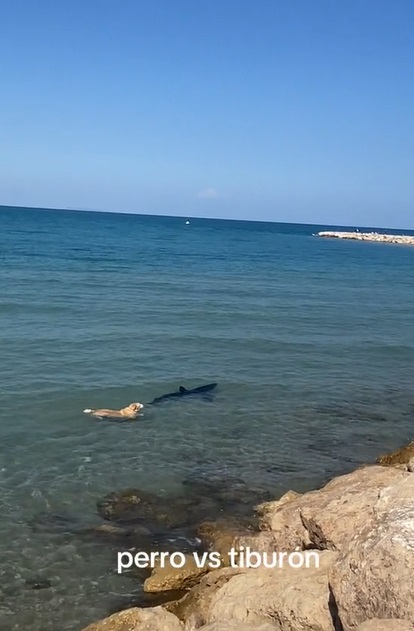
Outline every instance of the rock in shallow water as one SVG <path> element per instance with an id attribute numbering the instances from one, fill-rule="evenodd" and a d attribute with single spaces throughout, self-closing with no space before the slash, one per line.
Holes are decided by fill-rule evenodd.
<path id="1" fill-rule="evenodd" d="M 97 509 L 98 513 L 103 519 L 121 523 L 136 522 L 141 520 L 150 521 L 170 527 L 177 527 L 186 524 L 188 519 L 188 502 L 181 501 L 175 497 L 173 502 L 170 498 L 162 498 L 156 495 L 137 489 L 130 488 L 110 493 L 97 502 Z"/>
<path id="2" fill-rule="evenodd" d="M 183 482 L 186 495 L 190 498 L 209 498 L 218 507 L 224 508 L 226 512 L 234 516 L 239 515 L 251 515 L 251 508 L 256 504 L 270 499 L 270 493 L 262 488 L 250 487 L 241 479 L 233 476 L 211 475 L 202 471 L 188 475 Z"/>
<path id="3" fill-rule="evenodd" d="M 222 506 L 218 507 L 216 502 L 211 497 L 201 496 L 185 495 L 162 497 L 144 492 L 138 489 L 126 489 L 110 493 L 97 502 L 98 514 L 105 520 L 124 525 L 136 523 L 142 523 L 146 525 L 152 530 L 156 527 L 171 528 L 184 528 L 195 524 L 207 515 L 214 515 L 222 511 Z"/>
<path id="4" fill-rule="evenodd" d="M 231 478 L 218 478 L 208 479 L 196 476 L 184 482 L 184 495 L 163 497 L 138 489 L 130 488 L 110 493 L 97 502 L 97 510 L 100 517 L 115 524 L 124 526 L 138 523 L 145 526 L 152 532 L 158 528 L 171 529 L 194 529 L 203 521 L 217 519 L 226 515 L 249 517 L 251 523 L 254 522 L 253 507 L 257 502 L 268 498 L 268 493 L 260 489 L 251 489 L 242 480 Z"/>

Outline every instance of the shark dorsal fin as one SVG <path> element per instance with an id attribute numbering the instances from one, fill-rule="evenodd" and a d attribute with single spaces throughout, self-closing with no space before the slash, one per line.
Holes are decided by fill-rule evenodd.
<path id="1" fill-rule="evenodd" d="M 182 386 L 181 385 L 179 389 L 180 393 L 182 393 L 186 392 L 186 388 Z"/>

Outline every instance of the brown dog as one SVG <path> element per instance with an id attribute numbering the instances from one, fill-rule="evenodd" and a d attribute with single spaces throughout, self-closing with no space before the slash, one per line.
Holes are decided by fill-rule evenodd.
<path id="1" fill-rule="evenodd" d="M 84 413 L 90 414 L 94 416 L 99 418 L 106 417 L 122 419 L 130 420 L 134 420 L 142 409 L 144 405 L 140 403 L 132 403 L 126 407 L 119 410 L 103 409 L 85 409 Z"/>

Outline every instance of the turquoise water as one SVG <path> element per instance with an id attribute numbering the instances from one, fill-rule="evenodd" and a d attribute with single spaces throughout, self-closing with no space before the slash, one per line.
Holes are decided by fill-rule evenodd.
<path id="1" fill-rule="evenodd" d="M 98 522 L 94 503 L 108 491 L 135 486 L 167 496 L 180 491 L 183 480 L 196 476 L 235 476 L 276 496 L 288 489 L 307 490 L 413 438 L 414 402 L 414 247 L 317 239 L 312 234 L 327 227 L 191 219 L 173 218 L 4 208 L 0 210 L 0 415 L 0 559 L 0 628 L 4 631 L 75 631 L 107 613 L 112 605 L 138 588 L 135 579 L 114 574 L 115 551 L 100 542 L 31 527 L 39 515 L 65 515 L 86 525 Z M 144 403 L 181 385 L 192 387 L 213 381 L 219 384 L 213 400 L 194 399 L 146 409 L 140 423 L 119 425 L 95 422 L 81 413 L 85 407 L 120 407 L 137 400 Z M 49 589 L 31 590 L 25 582 L 39 576 L 52 582 Z"/>

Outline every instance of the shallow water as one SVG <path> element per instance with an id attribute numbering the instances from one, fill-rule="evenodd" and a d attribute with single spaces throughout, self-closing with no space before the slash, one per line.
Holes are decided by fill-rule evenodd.
<path id="1" fill-rule="evenodd" d="M 317 239 L 311 235 L 322 227 L 193 219 L 187 226 L 184 219 L 104 214 L 0 209 L 0 346 L 3 360 L 0 366 L 0 543 L 1 571 L 0 628 L 4 631 L 75 631 L 102 616 L 140 586 L 130 577 L 115 575 L 115 547 L 68 534 L 65 528 L 33 529 L 32 524 L 41 514 L 67 516 L 82 524 L 98 523 L 95 501 L 113 489 L 136 487 L 166 495 L 182 491 L 182 482 L 192 476 L 236 476 L 277 496 L 289 488 L 307 490 L 411 439 L 414 410 L 414 247 Z M 219 384 L 212 400 L 183 399 L 163 406 L 146 407 L 140 423 L 118 425 L 92 420 L 81 413 L 85 407 L 121 407 L 135 400 L 146 402 L 179 386 L 193 387 L 213 381 Z M 52 581 L 50 589 L 32 590 L 24 581 L 38 576 Z"/>

